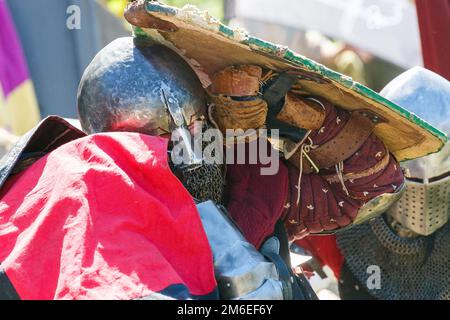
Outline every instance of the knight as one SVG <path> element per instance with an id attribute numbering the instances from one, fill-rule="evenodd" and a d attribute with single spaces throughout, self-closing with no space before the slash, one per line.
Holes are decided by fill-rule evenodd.
<path id="1" fill-rule="evenodd" d="M 450 299 L 450 279 L 448 268 L 450 257 L 450 145 L 448 142 L 439 153 L 402 163 L 407 172 L 405 192 L 383 215 L 350 230 L 337 234 L 337 243 L 345 261 L 340 272 L 340 294 L 343 299 L 382 299 L 433 300 Z M 450 85 L 447 80 L 433 72 L 423 68 L 415 67 L 403 73 L 389 83 L 380 93 L 400 105 L 408 106 L 411 111 L 448 134 L 450 133 Z"/>
<path id="2" fill-rule="evenodd" d="M 404 187 L 404 177 L 398 161 L 408 157 L 415 158 L 437 150 L 442 144 L 442 134 L 430 126 L 425 129 L 403 116 L 407 111 L 353 83 L 349 88 L 332 73 L 319 68 L 306 70 L 299 63 L 245 47 L 219 34 L 209 37 L 214 30 L 192 25 L 196 20 L 189 15 L 150 1 L 130 2 L 125 17 L 137 27 L 135 37 L 117 39 L 101 51 L 88 66 L 80 82 L 78 104 L 82 132 L 54 116 L 46 119 L 20 141 L 4 159 L 1 166 L 0 241 L 6 244 L 0 251 L 2 292 L 8 297 L 28 299 L 78 298 L 153 299 L 164 297 L 180 299 L 315 299 L 303 274 L 292 274 L 289 257 L 289 242 L 309 235 L 336 232 L 375 217 L 399 197 Z M 251 141 L 262 141 L 282 155 L 279 171 L 269 175 L 260 174 L 264 163 L 208 163 L 194 150 L 205 147 L 195 137 L 211 128 L 223 131 L 229 129 L 255 129 L 256 134 L 239 136 L 223 148 L 241 148 L 240 138 L 244 138 L 244 150 L 251 153 Z M 183 147 L 183 162 L 174 161 L 173 154 L 178 145 L 172 138 L 178 134 Z M 213 53 L 218 48 L 228 53 L 218 60 Z M 269 136 L 258 135 L 266 129 L 272 132 Z M 400 128 L 398 135 L 391 132 L 394 127 Z M 43 268 L 49 269 L 44 277 L 41 273 Z M 187 35 L 196 41 L 185 41 Z M 400 143 L 393 143 L 397 135 Z"/>
<path id="3" fill-rule="evenodd" d="M 3 230 L 0 241 L 5 244 L 0 251 L 0 298 L 8 299 L 314 299 L 315 295 L 306 280 L 295 276 L 279 255 L 279 240 L 271 236 L 259 249 L 251 245 L 223 207 L 224 169 L 222 164 L 206 164 L 194 153 L 195 130 L 207 130 L 205 93 L 197 76 L 186 61 L 167 46 L 128 37 L 115 40 L 98 54 L 87 68 L 80 82 L 78 101 L 79 117 L 83 132 L 56 116 L 48 117 L 19 141 L 2 161 L 1 225 Z M 180 135 L 187 154 L 182 163 L 176 164 L 171 156 L 175 145 L 168 139 L 178 130 L 186 133 Z"/>

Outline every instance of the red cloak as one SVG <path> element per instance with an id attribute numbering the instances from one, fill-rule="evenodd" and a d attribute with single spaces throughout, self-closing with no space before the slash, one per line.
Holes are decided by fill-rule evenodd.
<path id="1" fill-rule="evenodd" d="M 89 136 L 67 143 L 36 162 L 29 168 L 9 180 L 0 193 L 0 257 L 1 267 L 21 299 L 130 299 L 146 297 L 157 291 L 176 298 L 207 297 L 215 292 L 216 283 L 214 277 L 212 254 L 196 208 L 191 196 L 170 170 L 167 160 L 167 140 L 137 133 L 106 133 Z"/>

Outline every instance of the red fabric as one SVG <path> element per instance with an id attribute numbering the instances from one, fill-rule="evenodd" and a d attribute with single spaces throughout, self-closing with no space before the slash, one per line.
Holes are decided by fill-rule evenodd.
<path id="1" fill-rule="evenodd" d="M 11 179 L 0 194 L 0 260 L 6 273 L 22 299 L 132 299 L 160 291 L 173 284 L 185 284 L 192 295 L 204 295 L 212 292 L 216 285 L 211 251 L 193 200 L 179 181 L 171 172 L 167 162 L 167 140 L 135 133 L 110 133 L 87 136 L 64 145 L 38 161 L 25 171 Z"/>
<path id="2" fill-rule="evenodd" d="M 317 174 L 302 174 L 300 203 L 297 206 L 299 169 L 288 163 L 291 198 L 290 207 L 286 225 L 291 240 L 299 239 L 311 233 L 333 230 L 349 225 L 353 221 L 361 207 L 370 200 L 381 194 L 394 192 L 404 179 L 401 169 L 395 159 L 391 156 L 390 161 L 386 168 L 368 177 L 346 181 L 345 185 L 349 193 L 348 197 L 340 183 L 330 183 L 322 176 L 336 174 L 336 168 L 323 169 Z M 358 151 L 343 162 L 344 166 L 343 173 L 355 173 L 371 168 L 385 157 L 387 151 L 383 143 L 373 133 Z M 350 117 L 349 113 L 343 109 L 339 109 L 324 99 L 320 99 L 326 108 L 326 118 L 321 129 L 313 131 L 310 136 L 313 145 L 320 145 L 330 140 L 342 130 Z"/>
<path id="3" fill-rule="evenodd" d="M 416 5 L 421 38 L 423 59 L 425 67 L 441 75 L 450 81 L 450 65 L 449 61 L 450 49 L 450 0 L 416 0 Z"/>
<path id="4" fill-rule="evenodd" d="M 321 235 L 319 236 L 308 236 L 295 242 L 299 246 L 306 250 L 316 259 L 317 259 L 321 266 L 326 265 L 330 267 L 334 274 L 337 279 L 339 279 L 340 275 L 341 268 L 344 262 L 344 258 L 341 253 L 337 245 L 336 239 L 336 235 Z"/>
<path id="5" fill-rule="evenodd" d="M 287 168 L 281 160 L 279 163 L 279 169 L 275 175 L 261 175 L 261 168 L 266 167 L 259 162 L 256 164 L 248 164 L 248 160 L 246 164 L 231 164 L 227 166 L 227 178 L 226 185 L 227 209 L 230 215 L 240 228 L 247 241 L 259 248 L 265 239 L 273 233 L 276 222 L 282 217 L 288 193 L 288 177 Z M 247 158 L 250 148 L 246 144 Z"/>

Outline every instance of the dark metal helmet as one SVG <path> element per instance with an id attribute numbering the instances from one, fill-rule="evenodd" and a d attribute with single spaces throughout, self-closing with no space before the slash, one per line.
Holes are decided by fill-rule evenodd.
<path id="1" fill-rule="evenodd" d="M 157 135 L 171 132 L 176 125 L 173 120 L 180 122 L 180 117 L 184 119 L 184 125 L 188 125 L 206 115 L 206 103 L 204 90 L 198 77 L 189 65 L 177 53 L 165 46 L 150 41 L 127 37 L 116 39 L 100 51 L 85 70 L 78 89 L 78 111 L 82 129 L 89 133 L 112 131 L 129 131 Z"/>

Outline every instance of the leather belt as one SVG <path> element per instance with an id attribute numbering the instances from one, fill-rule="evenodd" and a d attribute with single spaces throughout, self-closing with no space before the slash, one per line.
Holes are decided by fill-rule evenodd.
<path id="1" fill-rule="evenodd" d="M 358 172 L 354 172 L 343 174 L 343 181 L 346 181 L 359 179 L 367 177 L 375 174 L 383 170 L 388 166 L 390 159 L 389 151 L 386 148 L 386 153 L 382 160 L 376 163 L 374 166 L 362 171 Z M 339 177 L 336 174 L 332 175 L 328 175 L 322 176 L 330 183 L 340 183 Z"/>
<path id="2" fill-rule="evenodd" d="M 310 150 L 306 158 L 304 153 L 302 163 L 304 173 L 312 173 L 314 170 L 311 160 L 319 169 L 325 168 L 329 168 L 347 159 L 357 152 L 372 133 L 376 124 L 385 121 L 381 117 L 367 110 L 362 109 L 353 111 L 350 118 L 347 122 L 344 127 L 335 137 L 316 148 Z M 300 147 L 288 160 L 298 168 L 300 163 L 300 157 L 302 152 Z"/>

